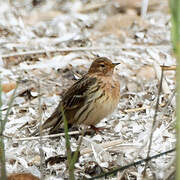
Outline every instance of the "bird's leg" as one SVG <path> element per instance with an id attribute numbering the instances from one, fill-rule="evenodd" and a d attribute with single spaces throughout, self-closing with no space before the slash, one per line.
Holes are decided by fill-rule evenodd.
<path id="1" fill-rule="evenodd" d="M 96 127 L 92 125 L 89 127 L 97 132 L 100 132 L 105 130 L 107 128 L 100 127 Z"/>
<path id="2" fill-rule="evenodd" d="M 86 132 L 86 134 L 90 135 L 99 134 L 104 134 L 102 132 L 106 129 L 101 127 L 99 128 L 96 127 L 92 125 L 90 127 Z"/>

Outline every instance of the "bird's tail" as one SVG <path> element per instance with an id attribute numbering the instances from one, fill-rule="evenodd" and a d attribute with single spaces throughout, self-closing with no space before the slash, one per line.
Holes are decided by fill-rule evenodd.
<path id="1" fill-rule="evenodd" d="M 61 116 L 62 118 L 61 112 L 60 112 L 56 110 L 55 110 L 53 114 L 46 120 L 42 126 L 42 131 L 46 129 L 52 128 L 51 129 L 50 131 L 54 130 L 52 129 L 57 129 L 57 126 L 60 126 L 61 122 L 62 124 L 61 118 L 62 120 Z M 39 129 L 39 128 L 33 132 L 30 136 L 38 136 L 40 134 Z"/>

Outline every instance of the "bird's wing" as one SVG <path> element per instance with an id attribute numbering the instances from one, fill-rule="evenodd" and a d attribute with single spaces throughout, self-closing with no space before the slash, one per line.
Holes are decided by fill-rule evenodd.
<path id="1" fill-rule="evenodd" d="M 54 125 L 50 126 L 52 127 L 50 130 L 50 134 L 54 134 L 61 126 L 63 119 L 63 117 L 61 111 L 63 110 L 67 119 L 68 122 L 70 122 L 74 116 L 74 112 L 75 112 L 83 106 L 86 101 L 88 96 L 93 92 L 91 91 L 95 89 L 91 87 L 95 87 L 98 88 L 96 85 L 96 81 L 98 80 L 94 77 L 84 76 L 83 78 L 78 81 L 73 85 L 68 90 L 64 95 L 62 98 L 62 100 L 57 107 L 55 111 L 47 121 L 50 121 L 48 122 Z M 50 127 L 49 126 L 46 125 L 46 127 Z M 57 119 L 57 115 L 58 113 L 58 117 Z"/>
<path id="2" fill-rule="evenodd" d="M 65 114 L 68 110 L 69 112 L 81 107 L 84 103 L 85 102 L 88 95 L 91 91 L 90 90 L 91 86 L 92 86 L 96 83 L 97 79 L 94 77 L 90 77 L 85 75 L 84 77 L 72 85 L 71 88 L 69 88 L 62 98 L 62 99 L 58 105 L 55 110 L 50 117 L 46 120 L 42 126 L 42 128 L 43 130 L 48 128 L 52 128 L 51 129 L 52 132 L 59 128 L 59 127 L 62 122 L 62 116 L 61 111 L 63 107 Z M 40 131 L 38 130 L 37 130 L 31 134 L 31 136 L 35 135 Z"/>
<path id="3" fill-rule="evenodd" d="M 83 78 L 78 81 L 69 89 L 68 90 L 64 95 L 62 99 L 63 106 L 65 111 L 68 110 L 72 110 L 77 108 L 84 104 L 85 101 L 88 95 L 91 91 L 91 87 L 96 84 L 97 80 L 95 77 L 84 76 Z"/>

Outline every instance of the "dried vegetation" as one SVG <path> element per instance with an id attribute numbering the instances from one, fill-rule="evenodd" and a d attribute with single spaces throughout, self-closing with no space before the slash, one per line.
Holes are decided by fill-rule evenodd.
<path id="1" fill-rule="evenodd" d="M 116 70 L 118 78 L 121 84 L 121 97 L 118 107 L 114 113 L 99 123 L 98 127 L 107 128 L 103 132 L 92 137 L 85 135 L 81 148 L 79 161 L 75 165 L 75 174 L 78 179 L 91 177 L 116 167 L 125 165 L 134 161 L 146 158 L 157 97 L 162 67 L 164 69 L 164 73 L 157 117 L 153 134 L 150 156 L 171 149 L 175 147 L 175 99 L 174 95 L 175 85 L 175 59 L 172 55 L 172 48 L 170 38 L 170 17 L 167 0 L 158 1 L 150 0 L 147 16 L 143 19 L 139 16 L 141 7 L 140 0 L 131 0 L 95 1 L 81 0 L 68 1 L 58 0 L 54 1 L 28 0 L 15 0 L 13 1 L 0 1 L 0 68 L 3 91 L 3 115 L 6 112 L 8 101 L 18 81 L 18 91 L 3 135 L 7 136 L 5 140 L 7 167 L 8 174 L 19 172 L 28 172 L 40 177 L 40 164 L 39 141 L 31 139 L 21 139 L 28 137 L 38 125 L 40 116 L 38 108 L 39 104 L 38 96 L 41 98 L 42 117 L 43 121 L 52 113 L 63 93 L 78 77 L 85 73 L 95 56 L 105 56 L 121 64 Z M 150 161 L 145 176 L 149 179 L 166 179 L 174 170 L 175 152 Z M 65 156 L 65 140 L 63 135 L 57 138 L 43 138 L 42 147 L 45 159 L 55 156 Z M 43 167 L 45 178 L 51 179 L 68 177 L 66 162 L 63 158 L 59 163 L 49 163 Z M 115 176 L 108 179 L 143 179 L 142 173 L 144 169 L 143 164 L 120 172 Z M 77 139 L 73 135 L 70 142 L 74 150 L 77 146 Z M 39 82 L 41 87 L 39 95 L 38 88 Z"/>

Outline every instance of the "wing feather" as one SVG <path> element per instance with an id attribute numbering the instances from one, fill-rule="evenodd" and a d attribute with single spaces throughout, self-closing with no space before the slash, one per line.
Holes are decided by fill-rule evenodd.
<path id="1" fill-rule="evenodd" d="M 84 103 L 87 97 L 89 92 L 90 92 L 89 90 L 92 85 L 96 83 L 97 79 L 94 77 L 90 77 L 84 76 L 84 77 L 75 83 L 65 94 L 62 99 L 63 106 L 65 110 L 70 110 L 75 109 L 80 106 Z"/>
<path id="2" fill-rule="evenodd" d="M 91 92 L 91 87 L 96 84 L 97 79 L 94 77 L 90 77 L 86 75 L 84 77 L 72 85 L 71 88 L 69 88 L 62 98 L 62 99 L 58 105 L 55 110 L 50 117 L 46 120 L 42 126 L 42 130 L 43 129 L 51 128 L 50 131 L 51 134 L 57 130 L 59 128 L 63 121 L 61 112 L 61 108 L 63 107 L 65 115 L 66 115 L 68 121 L 68 117 L 71 117 L 72 112 L 75 111 L 83 106 L 87 98 L 89 92 L 90 94 Z M 38 133 L 38 130 L 31 134 L 34 135 Z"/>

